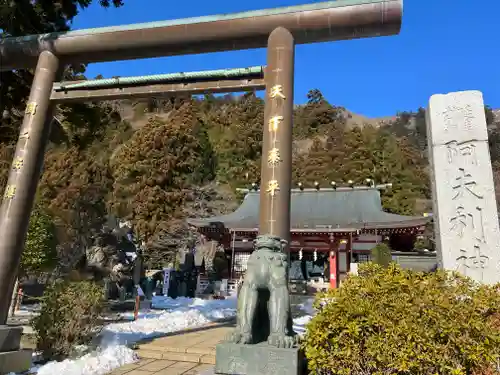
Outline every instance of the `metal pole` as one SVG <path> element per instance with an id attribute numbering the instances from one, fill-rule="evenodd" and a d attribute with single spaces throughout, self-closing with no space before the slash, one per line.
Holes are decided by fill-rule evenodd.
<path id="1" fill-rule="evenodd" d="M 352 261 L 353 263 L 353 241 L 352 232 L 349 232 L 349 237 L 347 245 L 348 247 L 348 267 L 347 271 L 350 272 Z"/>
<path id="2" fill-rule="evenodd" d="M 294 39 L 292 35 L 286 28 L 278 27 L 271 33 L 268 40 L 267 67 L 265 78 L 266 84 L 265 119 L 264 127 L 262 153 L 260 209 L 259 228 L 259 234 L 268 234 L 277 236 L 286 241 L 290 242 L 290 211 L 292 164 L 292 144 L 294 69 Z"/>
<path id="3" fill-rule="evenodd" d="M 134 286 L 140 285 L 142 277 L 144 264 L 142 249 L 136 249 L 136 256 L 133 267 L 133 275 L 132 273 L 133 278 Z"/>
<path id="4" fill-rule="evenodd" d="M 59 59 L 50 52 L 44 51 L 40 55 L 36 69 L 14 157 L 0 211 L 0 302 L 0 324 L 5 324 L 7 319 L 10 299 L 14 285 L 28 227 L 31 212 L 42 167 L 46 145 L 50 134 L 51 111 L 50 98 L 53 83 L 56 77 L 59 66 Z"/>

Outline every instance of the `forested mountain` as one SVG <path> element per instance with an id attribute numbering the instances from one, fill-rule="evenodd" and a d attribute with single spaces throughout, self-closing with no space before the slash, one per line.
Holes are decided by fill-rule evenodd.
<path id="1" fill-rule="evenodd" d="M 234 193 L 236 187 L 246 187 L 259 180 L 264 102 L 252 93 L 238 96 L 207 96 L 199 98 L 174 98 L 167 100 L 150 100 L 139 102 L 120 101 L 109 103 L 75 105 L 59 109 L 45 160 L 45 165 L 38 196 L 37 207 L 52 216 L 57 226 L 61 256 L 66 257 L 76 249 L 88 245 L 92 233 L 101 227 L 109 215 L 130 220 L 141 238 L 152 245 L 169 237 L 180 238 L 187 234 L 184 219 L 189 216 L 209 216 L 233 210 L 237 206 L 238 198 Z M 293 173 L 294 182 L 312 186 L 316 180 L 324 187 L 334 180 L 340 185 L 350 180 L 361 185 L 368 177 L 378 183 L 391 182 L 394 187 L 383 194 L 384 207 L 390 212 L 412 214 L 429 208 L 417 204 L 430 198 L 425 132 L 424 110 L 400 113 L 391 121 L 367 120 L 363 123 L 349 122 L 349 111 L 330 104 L 318 90 L 311 90 L 307 104 L 296 106 L 294 114 L 294 131 L 295 135 Z M 10 137 L 5 137 L 0 144 L 0 184 L 5 185 L 18 129 L 13 129 Z M 492 144 L 496 145 L 499 133 L 492 110 L 486 108 Z M 498 163 L 500 155 L 495 145 L 491 150 L 493 160 Z"/>

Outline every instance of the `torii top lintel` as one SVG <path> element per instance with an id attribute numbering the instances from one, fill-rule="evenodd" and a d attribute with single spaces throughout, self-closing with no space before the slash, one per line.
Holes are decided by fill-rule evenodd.
<path id="1" fill-rule="evenodd" d="M 33 67 L 36 63 L 38 55 L 45 50 L 51 51 L 66 62 L 79 62 L 86 63 L 166 56 L 258 48 L 265 47 L 270 33 L 276 28 L 281 26 L 287 28 L 293 35 L 297 44 L 310 43 L 399 34 L 402 18 L 402 0 L 338 0 L 295 6 L 222 15 L 200 17 L 113 27 L 109 27 L 18 37 L 0 38 L 0 71 Z"/>

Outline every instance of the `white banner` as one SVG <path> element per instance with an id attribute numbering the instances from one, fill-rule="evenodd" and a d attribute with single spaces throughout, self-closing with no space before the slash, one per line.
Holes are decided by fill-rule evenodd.
<path id="1" fill-rule="evenodd" d="M 137 293 L 138 296 L 140 297 L 144 297 L 145 295 L 145 294 L 142 289 L 139 285 L 136 285 Z"/>
<path id="2" fill-rule="evenodd" d="M 163 290 L 163 295 L 166 296 L 168 295 L 169 286 L 170 282 L 170 274 L 172 269 L 168 268 L 166 268 L 162 271 L 164 271 Z"/>
<path id="3" fill-rule="evenodd" d="M 196 294 L 200 294 L 202 293 L 201 286 L 201 278 L 199 274 L 198 274 L 197 278 L 196 293 Z"/>
<path id="4" fill-rule="evenodd" d="M 357 275 L 358 273 L 358 263 L 350 263 L 350 273 L 354 275 Z"/>

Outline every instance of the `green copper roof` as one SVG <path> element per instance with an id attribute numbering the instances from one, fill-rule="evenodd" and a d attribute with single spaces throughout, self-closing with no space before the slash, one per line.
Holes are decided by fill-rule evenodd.
<path id="1" fill-rule="evenodd" d="M 205 16 L 171 20 L 116 26 L 77 30 L 73 31 L 16 37 L 5 38 L 2 42 L 14 42 L 27 41 L 35 39 L 49 39 L 62 38 L 85 35 L 86 34 L 93 34 L 143 29 L 181 25 L 212 22 L 226 20 L 234 20 L 238 19 L 291 13 L 318 10 L 332 8 L 337 8 L 367 4 L 387 2 L 384 0 L 339 0 L 335 1 L 318 2 L 309 4 L 277 8 L 274 8 L 236 13 Z"/>
<path id="2" fill-rule="evenodd" d="M 379 189 L 371 188 L 357 188 L 346 190 L 322 189 L 318 191 L 314 189 L 293 189 L 291 193 L 291 230 L 308 230 L 315 231 L 333 229 L 344 229 L 348 230 L 401 228 L 421 226 L 428 222 L 431 218 L 407 216 L 388 213 L 383 211 Z M 209 227 L 216 223 L 223 223 L 227 229 L 244 230 L 252 231 L 258 229 L 259 214 L 260 192 L 252 191 L 246 195 L 240 207 L 231 214 L 203 219 L 187 219 L 188 224 L 198 227 Z"/>
<path id="3" fill-rule="evenodd" d="M 179 82 L 199 79 L 210 80 L 215 80 L 245 78 L 253 76 L 262 76 L 264 72 L 264 66 L 254 66 L 254 67 L 231 69 L 225 69 L 190 72 L 184 72 L 132 77 L 119 77 L 115 78 L 91 80 L 75 83 L 67 83 L 63 85 L 54 85 L 54 91 L 65 91 L 81 89 L 98 88 L 104 88 L 108 87 L 153 84 L 157 84 L 171 82 Z"/>

